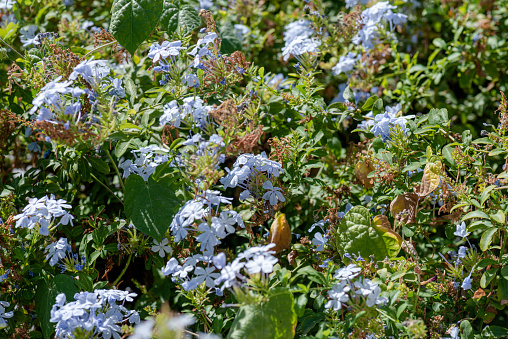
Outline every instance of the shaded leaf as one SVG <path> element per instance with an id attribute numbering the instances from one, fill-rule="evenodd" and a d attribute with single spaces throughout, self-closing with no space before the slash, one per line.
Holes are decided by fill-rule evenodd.
<path id="1" fill-rule="evenodd" d="M 175 213 L 177 212 L 181 203 L 177 198 L 173 190 L 162 180 L 158 182 L 154 180 L 150 177 L 147 184 L 139 175 L 131 174 L 127 179 L 125 186 L 125 211 L 127 218 L 131 220 L 134 225 L 138 230 L 160 242 L 167 230 Z"/>
<path id="2" fill-rule="evenodd" d="M 407 224 L 411 224 L 416 222 L 416 211 L 417 205 L 419 198 L 418 194 L 405 192 L 404 194 L 399 195 L 391 202 L 390 207 L 390 212 L 395 219 L 401 213 L 401 221 Z"/>
<path id="3" fill-rule="evenodd" d="M 169 32 L 173 32 L 178 30 L 183 29 L 184 36 L 201 26 L 201 19 L 198 13 L 194 7 L 189 5 L 182 5 L 179 0 L 172 3 L 169 1 L 165 1 L 160 19 L 160 23 L 163 29 Z"/>
<path id="4" fill-rule="evenodd" d="M 163 7 L 163 0 L 115 0 L 112 7 L 111 14 L 110 30 L 112 34 L 123 47 L 133 55 L 141 43 L 146 39 L 156 26 L 159 20 Z"/>

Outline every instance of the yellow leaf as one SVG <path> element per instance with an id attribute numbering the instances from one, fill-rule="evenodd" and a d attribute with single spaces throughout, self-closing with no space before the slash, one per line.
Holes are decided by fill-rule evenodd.
<path id="1" fill-rule="evenodd" d="M 393 230 L 390 223 L 388 219 L 385 215 L 378 215 L 373 218 L 372 224 L 374 228 L 378 233 L 380 235 L 384 238 L 383 241 L 385 242 L 386 248 L 390 257 L 395 257 L 400 250 L 402 242 L 401 236 Z"/>
<path id="2" fill-rule="evenodd" d="M 374 185 L 374 178 L 368 178 L 368 174 L 374 170 L 374 168 L 371 163 L 367 161 L 363 161 L 356 164 L 354 171 L 355 175 L 359 181 L 363 184 L 365 188 L 372 188 Z"/>
<path id="3" fill-rule="evenodd" d="M 286 219 L 285 214 L 281 213 L 274 221 L 271 226 L 268 239 L 268 243 L 274 243 L 276 246 L 271 249 L 278 253 L 285 249 L 289 248 L 291 244 L 292 235 L 291 234 L 291 230 L 289 225 Z"/>
<path id="4" fill-rule="evenodd" d="M 438 187 L 440 183 L 440 179 L 442 171 L 442 165 L 441 161 L 437 161 L 434 163 L 429 163 L 425 166 L 424 173 L 420 187 L 420 191 L 419 196 L 424 197 L 431 193 Z"/>

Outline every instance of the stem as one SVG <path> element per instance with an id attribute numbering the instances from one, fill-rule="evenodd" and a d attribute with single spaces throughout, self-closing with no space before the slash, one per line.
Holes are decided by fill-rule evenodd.
<path id="1" fill-rule="evenodd" d="M 95 180 L 104 187 L 114 196 L 123 204 L 123 201 L 115 194 L 114 193 L 111 189 L 102 182 L 95 176 L 91 173 L 92 178 Z"/>
<path id="2" fill-rule="evenodd" d="M 90 54 L 92 54 L 101 49 L 112 45 L 117 43 L 116 39 L 115 41 L 110 42 L 103 45 L 97 47 L 90 51 L 86 54 L 85 55 L 82 59 L 86 59 Z"/>
<path id="3" fill-rule="evenodd" d="M 15 49 L 9 44 L 0 37 L 0 41 L 4 43 L 4 44 L 10 48 L 15 52 L 22 58 L 24 58 L 24 56 Z"/>
<path id="4" fill-rule="evenodd" d="M 118 168 L 111 155 L 108 149 L 105 149 L 105 151 L 108 157 L 112 163 L 116 173 L 118 175 L 119 181 L 123 191 L 125 192 L 125 188 L 122 177 L 121 176 L 119 172 Z"/>
<path id="5" fill-rule="evenodd" d="M 133 254 L 134 253 L 131 253 L 128 258 L 127 262 L 124 268 L 120 274 L 115 281 L 114 280 L 113 286 L 116 286 L 125 273 L 127 269 L 128 268 L 132 258 Z"/>

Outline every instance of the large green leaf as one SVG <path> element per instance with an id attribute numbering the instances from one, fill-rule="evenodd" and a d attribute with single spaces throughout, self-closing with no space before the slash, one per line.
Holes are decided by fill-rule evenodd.
<path id="1" fill-rule="evenodd" d="M 112 14 L 110 26 L 110 31 L 120 44 L 132 55 L 133 55 L 139 46 L 149 35 L 157 25 L 163 9 L 163 0 L 115 0 L 112 7 Z"/>
<path id="2" fill-rule="evenodd" d="M 177 198 L 174 192 L 169 186 L 166 181 L 162 180 L 158 182 L 154 180 L 150 177 L 147 184 L 139 175 L 131 174 L 128 178 L 125 185 L 125 211 L 127 218 L 131 220 L 135 227 L 140 231 L 150 236 L 159 241 L 161 241 L 169 226 L 174 215 L 177 211 L 181 203 Z"/>
<path id="3" fill-rule="evenodd" d="M 259 305 L 253 304 L 240 307 L 231 328 L 227 338 L 232 339 L 256 339 L 260 338 L 287 339 L 294 338 L 297 321 L 297 316 L 294 307 L 294 299 L 291 293 L 284 289 L 276 289 L 270 297 L 270 300 Z"/>
<path id="4" fill-rule="evenodd" d="M 226 54 L 231 54 L 242 49 L 242 42 L 236 34 L 234 27 L 231 22 L 227 21 L 220 27 L 220 36 L 222 40 L 221 43 L 221 53 Z"/>
<path id="5" fill-rule="evenodd" d="M 42 331 L 45 338 L 50 338 L 54 331 L 54 324 L 50 323 L 51 311 L 52 307 L 55 303 L 57 294 L 65 293 L 67 301 L 74 300 L 74 294 L 79 292 L 79 290 L 75 284 L 73 278 L 67 275 L 61 274 L 48 281 L 46 280 L 42 280 L 38 282 L 35 297 L 35 307 Z"/>
<path id="6" fill-rule="evenodd" d="M 175 1 L 173 4 L 168 1 L 167 0 L 164 4 L 163 10 L 160 21 L 162 28 L 170 32 L 183 30 L 184 35 L 188 34 L 197 28 L 201 26 L 201 19 L 198 13 L 195 8 L 189 5 L 181 5 L 179 1 Z"/>
<path id="7" fill-rule="evenodd" d="M 392 230 L 386 217 L 378 216 L 372 220 L 371 215 L 368 209 L 362 206 L 356 206 L 349 211 L 341 221 L 336 230 L 334 246 L 337 252 L 342 256 L 346 253 L 353 254 L 360 254 L 364 259 L 368 259 L 372 254 L 377 260 L 381 260 L 387 257 L 395 257 L 400 250 L 402 239 L 399 235 Z"/>

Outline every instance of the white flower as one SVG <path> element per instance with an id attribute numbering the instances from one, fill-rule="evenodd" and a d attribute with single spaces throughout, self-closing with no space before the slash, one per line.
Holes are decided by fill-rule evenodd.
<path id="1" fill-rule="evenodd" d="M 466 231 L 466 226 L 465 222 L 460 223 L 462 224 L 456 225 L 456 230 L 453 234 L 459 237 L 463 237 L 462 238 L 466 237 L 471 233 Z"/>
<path id="2" fill-rule="evenodd" d="M 154 252 L 158 252 L 158 253 L 161 258 L 165 258 L 167 252 L 167 254 L 171 254 L 172 252 L 172 248 L 168 245 L 169 241 L 167 238 L 163 238 L 161 242 L 160 243 L 156 240 L 154 239 L 153 241 L 154 245 L 150 249 Z"/>
<path id="3" fill-rule="evenodd" d="M 472 271 L 463 281 L 462 285 L 461 286 L 464 290 L 468 290 L 472 287 L 471 286 L 472 281 L 471 276 Z"/>
<path id="4" fill-rule="evenodd" d="M 461 258 L 465 258 L 465 257 L 467 253 L 467 247 L 464 246 L 460 246 L 458 253 L 458 257 Z"/>
<path id="5" fill-rule="evenodd" d="M 270 255 L 266 256 L 262 255 L 259 255 L 248 261 L 245 265 L 246 269 L 248 270 L 249 274 L 253 274 L 261 272 L 262 273 L 269 273 L 273 272 L 273 267 L 279 260 L 275 257 Z"/>
<path id="6" fill-rule="evenodd" d="M 195 271 L 194 272 L 198 287 L 201 283 L 205 282 L 205 286 L 209 288 L 211 288 L 215 287 L 215 282 L 214 280 L 218 278 L 220 275 L 219 273 L 213 273 L 216 269 L 213 267 L 201 268 L 203 267 L 196 267 Z"/>
<path id="7" fill-rule="evenodd" d="M 460 332 L 458 327 L 453 327 L 450 331 L 450 335 L 452 339 L 459 339 L 460 337 Z"/>
<path id="8" fill-rule="evenodd" d="M 135 326 L 133 335 L 130 336 L 129 339 L 151 339 L 152 337 L 152 333 L 155 323 L 156 322 L 152 319 L 148 319 Z"/>
<path id="9" fill-rule="evenodd" d="M 348 266 L 338 269 L 335 273 L 334 278 L 341 280 L 352 279 L 358 275 L 361 271 L 361 269 L 354 264 L 349 264 Z"/>
<path id="10" fill-rule="evenodd" d="M 330 299 L 325 305 L 326 310 L 331 308 L 336 311 L 342 308 L 342 303 L 346 303 L 349 299 L 349 295 L 346 293 L 350 291 L 350 287 L 348 286 L 346 281 L 342 281 L 334 285 L 331 290 L 328 291 L 328 295 Z"/>
<path id="11" fill-rule="evenodd" d="M 282 193 L 282 189 L 277 187 L 274 187 L 271 181 L 268 180 L 263 183 L 263 188 L 267 190 L 267 192 L 263 195 L 263 199 L 265 200 L 269 200 L 269 201 L 272 206 L 277 204 L 278 201 L 282 202 L 286 201 Z"/>

